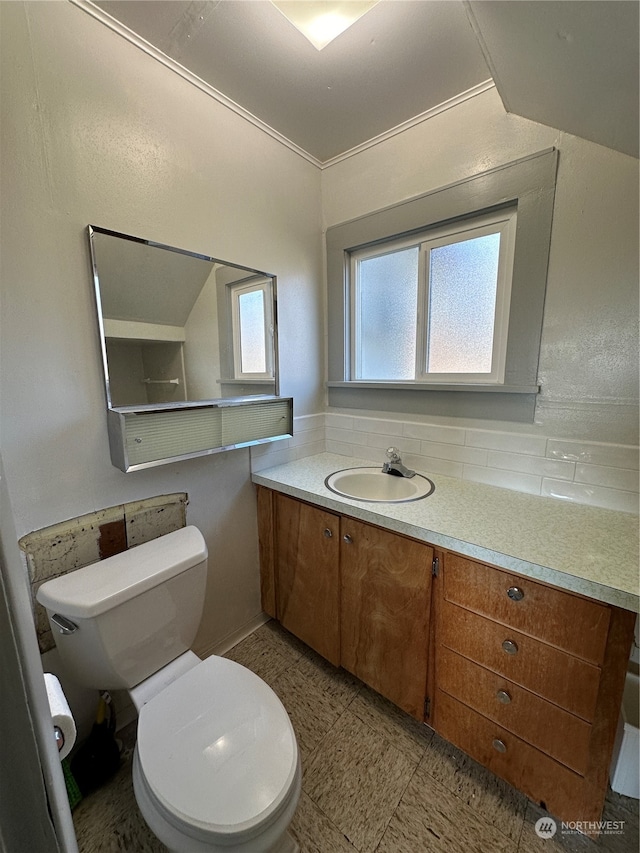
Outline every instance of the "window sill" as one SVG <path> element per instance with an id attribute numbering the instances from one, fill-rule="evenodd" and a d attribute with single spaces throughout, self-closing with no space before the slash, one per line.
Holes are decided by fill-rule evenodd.
<path id="1" fill-rule="evenodd" d="M 275 382 L 275 378 L 265 378 L 253 379 L 249 378 L 241 379 L 228 379 L 222 378 L 217 380 L 218 384 L 243 386 L 241 385 L 269 385 L 273 386 Z"/>
<path id="2" fill-rule="evenodd" d="M 327 386 L 331 388 L 374 389 L 387 390 L 445 391 L 497 393 L 504 394 L 538 394 L 541 386 L 537 385 L 472 384 L 458 383 L 453 384 L 439 383 L 380 381 L 357 381 L 328 381 Z"/>

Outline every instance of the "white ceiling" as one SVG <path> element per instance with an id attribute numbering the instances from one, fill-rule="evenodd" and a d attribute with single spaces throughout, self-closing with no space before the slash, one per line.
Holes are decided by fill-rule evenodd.
<path id="1" fill-rule="evenodd" d="M 638 157 L 638 1 L 629 0 L 383 0 L 320 52 L 267 0 L 99 0 L 95 5 L 322 164 L 480 86 L 492 76 L 507 110 Z M 91 3 L 73 0 L 87 9 Z"/>
<path id="2" fill-rule="evenodd" d="M 639 16 L 640 4 L 635 0 L 519 0 L 473 0 L 466 5 L 503 103 L 508 111 L 638 157 L 639 99 L 639 57 L 640 49 Z"/>

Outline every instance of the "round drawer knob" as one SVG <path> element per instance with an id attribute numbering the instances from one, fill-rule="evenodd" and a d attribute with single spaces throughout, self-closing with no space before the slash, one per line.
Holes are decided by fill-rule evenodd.
<path id="1" fill-rule="evenodd" d="M 512 699 L 509 693 L 505 690 L 497 690 L 496 696 L 499 702 L 503 704 L 511 704 Z"/>
<path id="2" fill-rule="evenodd" d="M 517 644 L 513 641 L 508 639 L 502 642 L 502 647 L 505 652 L 510 655 L 514 655 L 518 653 L 518 648 Z"/>
<path id="3" fill-rule="evenodd" d="M 505 743 L 501 739 L 495 738 L 492 745 L 497 752 L 504 753 L 507 751 L 507 747 Z"/>
<path id="4" fill-rule="evenodd" d="M 524 591 L 518 587 L 514 586 L 507 589 L 507 594 L 510 599 L 514 601 L 521 601 L 524 597 Z"/>
<path id="5" fill-rule="evenodd" d="M 323 534 L 325 537 L 326 538 L 332 538 L 332 532 L 329 528 L 325 528 L 323 532 Z"/>
<path id="6" fill-rule="evenodd" d="M 348 534 L 345 534 L 343 538 L 343 541 L 348 544 L 350 544 L 353 542 L 353 538 Z"/>

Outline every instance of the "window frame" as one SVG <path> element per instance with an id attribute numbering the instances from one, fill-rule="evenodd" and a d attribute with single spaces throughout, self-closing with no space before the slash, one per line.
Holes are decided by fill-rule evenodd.
<path id="1" fill-rule="evenodd" d="M 536 396 L 539 392 L 538 369 L 559 151 L 548 148 L 381 209 L 329 227 L 326 232 L 328 341 L 327 400 L 329 407 L 529 422 L 534 421 Z M 513 205 L 518 209 L 504 384 L 468 383 L 362 382 L 351 379 L 349 358 L 351 342 L 350 330 L 346 321 L 348 310 L 348 254 L 358 248 L 383 242 L 392 234 L 405 234 L 409 237 L 430 228 Z"/>
<path id="2" fill-rule="evenodd" d="M 489 385 L 503 385 L 504 379 L 517 215 L 517 206 L 512 206 L 493 213 L 464 218 L 444 226 L 435 227 L 412 237 L 394 236 L 384 242 L 362 247 L 349 253 L 348 275 L 349 307 L 348 315 L 350 348 L 349 359 L 349 377 L 356 381 L 396 381 L 422 383 L 457 384 L 479 383 Z M 491 372 L 429 372 L 427 363 L 429 346 L 430 258 L 433 249 L 496 233 L 500 234 L 492 347 Z M 367 380 L 362 377 L 360 352 L 361 348 L 359 266 L 360 262 L 411 248 L 418 248 L 418 290 L 416 312 L 416 353 L 413 379 L 397 380 Z"/>
<path id="3" fill-rule="evenodd" d="M 254 381 L 259 380 L 272 380 L 274 376 L 274 366 L 272 356 L 273 351 L 272 340 L 274 332 L 274 326 L 271 305 L 271 296 L 270 292 L 271 280 L 264 277 L 252 278 L 228 285 L 228 295 L 230 307 L 230 315 L 232 350 L 232 371 L 234 380 Z M 254 292 L 262 292 L 263 296 L 264 318 L 264 332 L 265 372 L 242 372 L 242 349 L 239 302 L 242 295 Z"/>

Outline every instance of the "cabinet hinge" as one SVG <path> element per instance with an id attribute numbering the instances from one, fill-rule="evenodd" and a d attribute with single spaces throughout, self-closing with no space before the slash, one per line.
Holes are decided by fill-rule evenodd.
<path id="1" fill-rule="evenodd" d="M 433 559 L 432 566 L 432 576 L 437 577 L 439 574 L 439 559 L 440 558 L 436 557 Z"/>
<path id="2" fill-rule="evenodd" d="M 431 702 L 430 698 L 425 698 L 424 707 L 424 717 L 429 719 L 430 715 L 430 708 Z"/>

